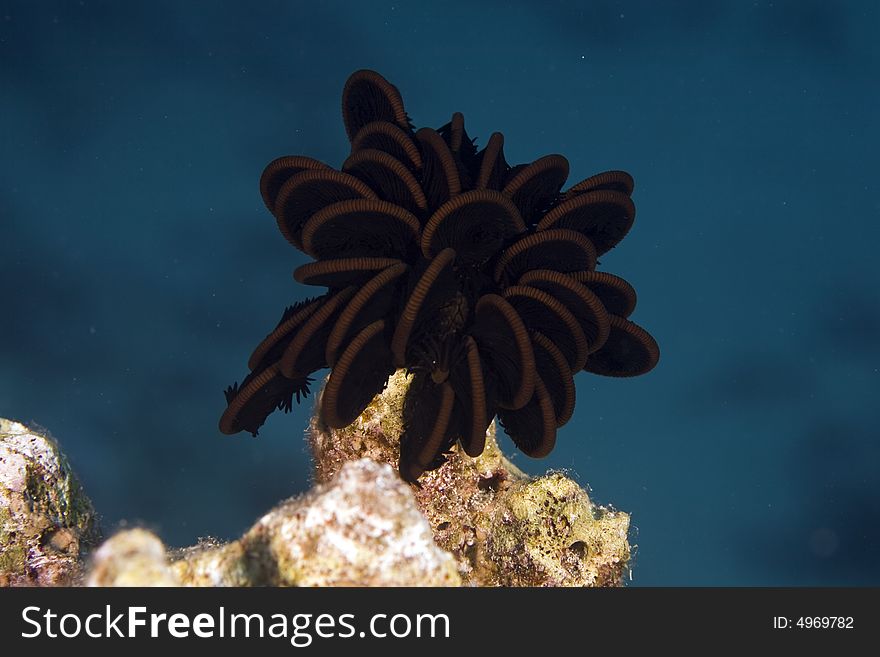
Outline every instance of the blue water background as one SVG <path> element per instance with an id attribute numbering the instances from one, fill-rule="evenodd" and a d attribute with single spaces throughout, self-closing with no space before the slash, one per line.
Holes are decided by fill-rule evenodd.
<path id="1" fill-rule="evenodd" d="M 439 126 L 460 110 L 481 147 L 492 131 L 503 131 L 508 161 L 521 162 L 559 151 L 571 161 L 571 183 L 604 169 L 622 168 L 635 175 L 636 224 L 624 243 L 602 259 L 602 268 L 627 277 L 640 293 L 634 320 L 649 328 L 662 347 L 661 364 L 647 377 L 620 380 L 578 375 L 576 412 L 547 460 L 513 459 L 528 472 L 563 468 L 592 487 L 594 498 L 632 513 L 637 550 L 632 585 L 880 585 L 880 303 L 877 253 L 880 246 L 880 5 L 872 1 L 645 2 L 600 0 L 535 2 L 151 2 L 0 2 L 0 415 L 46 426 L 60 439 L 110 531 L 125 520 L 153 528 L 172 545 L 190 544 L 200 536 L 235 537 L 276 501 L 310 486 L 310 464 L 303 437 L 312 403 L 270 418 L 258 439 L 217 433 L 225 386 L 244 375 L 247 356 L 288 304 L 309 294 L 290 275 L 305 259 L 287 244 L 260 200 L 257 183 L 264 164 L 282 154 L 306 154 L 338 166 L 349 153 L 339 111 L 341 87 L 353 69 L 374 67 L 400 88 L 415 125 Z"/>

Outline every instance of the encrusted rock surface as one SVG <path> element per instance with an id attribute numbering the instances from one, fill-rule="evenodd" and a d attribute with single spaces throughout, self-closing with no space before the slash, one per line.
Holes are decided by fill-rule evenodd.
<path id="1" fill-rule="evenodd" d="M 488 583 L 513 586 L 611 586 L 620 584 L 629 560 L 630 553 L 627 537 L 629 522 L 628 514 L 593 506 L 585 491 L 572 480 L 560 474 L 550 474 L 521 484 L 498 498 L 485 534 L 486 561 L 490 562 Z"/>
<path id="2" fill-rule="evenodd" d="M 33 585 L 67 585 L 75 582 L 80 574 L 80 556 L 98 537 L 95 512 L 57 444 L 47 432 L 30 428 L 20 423 L 0 418 L 0 585 L 26 586 Z"/>
<path id="3" fill-rule="evenodd" d="M 411 491 L 390 466 L 365 459 L 346 463 L 329 483 L 319 486 L 305 497 L 280 505 L 262 518 L 241 540 L 247 553 L 263 555 L 269 570 L 276 572 L 276 584 L 317 586 L 338 585 L 460 585 L 453 558 L 435 544 L 428 521 L 420 514 Z"/>
<path id="4" fill-rule="evenodd" d="M 462 584 L 453 557 L 434 543 L 429 524 L 419 511 L 411 492 L 389 465 L 363 459 L 345 464 L 336 477 L 299 498 L 285 501 L 261 518 L 240 540 L 224 545 L 207 543 L 169 556 L 158 537 L 142 529 L 120 532 L 97 549 L 88 583 L 93 585 L 286 586 L 456 586 Z"/>
<path id="5" fill-rule="evenodd" d="M 568 476 L 556 472 L 532 479 L 506 460 L 497 445 L 494 422 L 488 429 L 485 452 L 474 459 L 455 449 L 444 466 L 421 477 L 415 495 L 423 514 L 429 519 L 437 543 L 456 557 L 461 575 L 466 584 L 481 586 L 611 586 L 622 584 L 629 564 L 630 548 L 627 538 L 630 519 L 626 513 L 592 504 L 587 492 Z M 387 387 L 352 425 L 338 431 L 325 426 L 317 414 L 313 416 L 309 433 L 318 482 L 333 476 L 343 463 L 364 456 L 396 465 L 402 424 L 403 401 L 409 377 L 401 370 L 391 377 Z"/>
<path id="6" fill-rule="evenodd" d="M 560 472 L 531 479 L 504 458 L 495 440 L 494 423 L 488 430 L 485 452 L 474 459 L 455 449 L 444 466 L 423 476 L 416 487 L 402 481 L 395 470 L 402 424 L 403 400 L 410 377 L 399 371 L 354 424 L 341 430 L 328 429 L 315 414 L 308 433 L 315 461 L 316 486 L 304 495 L 283 502 L 267 513 L 239 540 L 223 544 L 208 539 L 190 548 L 169 551 L 155 534 L 139 528 L 117 533 L 91 555 L 86 583 L 91 585 L 282 586 L 615 586 L 622 584 L 629 562 L 629 515 L 593 504 L 586 490 Z M 52 440 L 15 423 L 0 420 L 0 579 L 0 584 L 63 584 L 73 582 L 79 571 L 81 553 L 94 539 L 94 513 Z"/>

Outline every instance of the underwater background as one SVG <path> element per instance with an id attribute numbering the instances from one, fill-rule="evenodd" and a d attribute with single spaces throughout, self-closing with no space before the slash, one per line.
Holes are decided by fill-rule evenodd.
<path id="1" fill-rule="evenodd" d="M 458 110 L 481 148 L 494 130 L 503 132 L 509 162 L 527 162 L 549 153 L 564 153 L 571 165 L 569 184 L 605 169 L 625 169 L 635 177 L 636 224 L 621 246 L 602 258 L 603 267 L 628 279 L 639 292 L 637 319 L 662 346 L 659 366 L 634 380 L 578 375 L 576 410 L 547 459 L 530 460 L 503 438 L 505 453 L 530 474 L 562 468 L 592 487 L 594 500 L 631 512 L 636 545 L 632 585 L 880 585 L 880 301 L 876 253 L 880 242 L 880 3 L 818 0 L 736 2 L 584 0 L 539 2 L 1 2 L 0 13 L 0 416 L 45 426 L 59 439 L 110 532 L 123 521 L 149 526 L 171 545 L 188 545 L 203 535 L 233 539 L 278 500 L 310 488 L 310 462 L 303 435 L 312 407 L 311 398 L 288 415 L 273 413 L 258 436 L 219 434 L 224 387 L 244 376 L 247 358 L 286 306 L 314 291 L 293 281 L 291 271 L 307 260 L 281 237 L 259 194 L 258 179 L 266 163 L 283 154 L 305 154 L 338 167 L 349 153 L 339 107 L 342 85 L 353 70 L 373 67 L 399 88 L 415 125 L 441 126 Z"/>

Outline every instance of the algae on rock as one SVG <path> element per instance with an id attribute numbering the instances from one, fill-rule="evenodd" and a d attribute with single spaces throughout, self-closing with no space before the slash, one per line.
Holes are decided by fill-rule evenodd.
<path id="1" fill-rule="evenodd" d="M 505 458 L 496 442 L 494 421 L 488 429 L 484 453 L 473 459 L 455 447 L 443 467 L 423 474 L 414 490 L 420 509 L 430 522 L 436 542 L 455 557 L 465 584 L 483 586 L 621 586 L 631 554 L 628 538 L 629 514 L 593 504 L 586 491 L 570 478 L 558 472 L 532 479 Z M 313 414 L 309 434 L 318 482 L 331 478 L 345 462 L 364 456 L 396 465 L 403 426 L 403 401 L 411 376 L 399 369 L 353 425 L 337 430 L 325 426 L 317 412 Z"/>
<path id="2" fill-rule="evenodd" d="M 98 534 L 94 509 L 54 439 L 45 431 L 32 429 L 20 423 L 0 418 L 0 585 L 64 585 L 73 583 L 79 576 L 80 555 L 96 541 Z"/>

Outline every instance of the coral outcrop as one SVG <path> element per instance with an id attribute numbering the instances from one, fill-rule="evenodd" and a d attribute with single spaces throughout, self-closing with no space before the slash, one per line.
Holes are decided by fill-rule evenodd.
<path id="1" fill-rule="evenodd" d="M 330 483 L 320 485 L 300 498 L 285 501 L 266 514 L 238 541 L 222 545 L 207 543 L 168 555 L 157 536 L 140 529 L 124 531 L 109 539 L 96 553 L 88 583 L 94 585 L 142 585 L 159 584 L 205 586 L 455 586 L 461 584 L 454 558 L 435 544 L 430 526 L 420 512 L 407 485 L 403 483 L 390 466 L 365 459 L 346 463 Z"/>
<path id="2" fill-rule="evenodd" d="M 429 520 L 438 544 L 455 556 L 462 578 L 467 584 L 482 586 L 619 586 L 629 564 L 630 548 L 627 538 L 630 519 L 626 513 L 593 504 L 587 492 L 569 477 L 557 472 L 533 480 L 506 459 L 496 444 L 494 422 L 489 428 L 483 453 L 473 459 L 455 447 L 442 467 L 424 474 L 413 489 L 420 509 Z M 387 386 L 352 425 L 338 430 L 328 428 L 315 413 L 309 431 L 317 481 L 328 481 L 349 460 L 364 457 L 397 464 L 405 391 L 411 378 L 401 369 L 390 378 Z"/>
<path id="3" fill-rule="evenodd" d="M 80 574 L 80 557 L 97 540 L 96 517 L 91 504 L 54 439 L 46 431 L 29 428 L 19 423 L 0 418 L 0 585 L 66 585 L 74 582 Z"/>
<path id="4" fill-rule="evenodd" d="M 328 428 L 316 412 L 308 433 L 315 463 L 315 487 L 304 495 L 282 502 L 259 519 L 240 539 L 227 543 L 206 540 L 188 549 L 167 549 L 156 535 L 143 529 L 121 530 L 84 560 L 83 556 L 95 541 L 94 512 L 53 439 L 15 423 L 0 419 L 0 584 L 53 585 L 74 583 L 84 567 L 88 585 L 285 586 L 620 586 L 630 565 L 629 514 L 593 504 L 586 490 L 562 472 L 531 478 L 505 459 L 495 440 L 494 424 L 488 428 L 485 450 L 475 459 L 454 448 L 442 466 L 425 474 L 416 486 L 405 483 L 396 472 L 404 397 L 411 377 L 399 370 L 354 423 L 340 430 Z"/>

